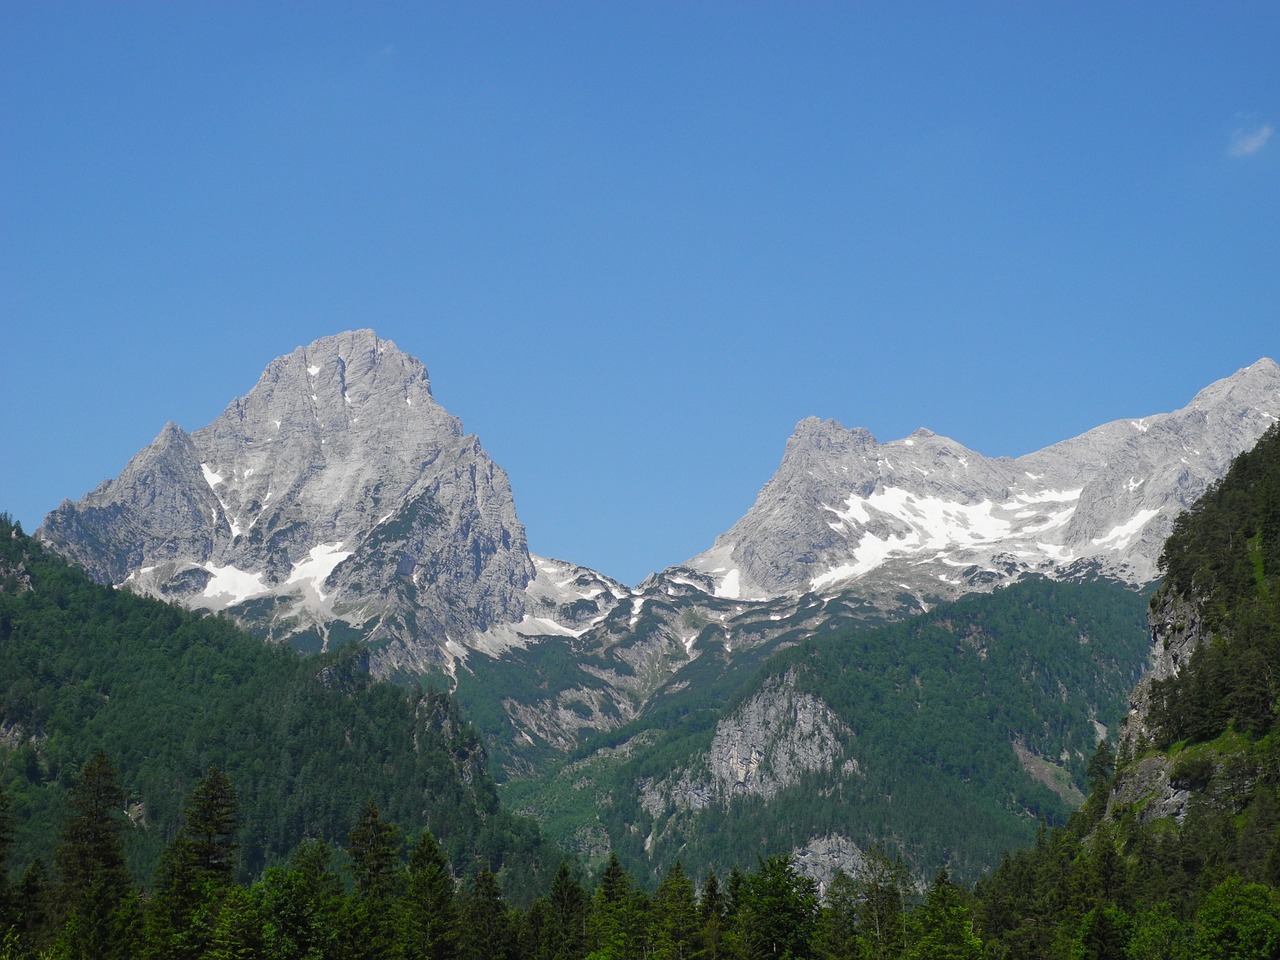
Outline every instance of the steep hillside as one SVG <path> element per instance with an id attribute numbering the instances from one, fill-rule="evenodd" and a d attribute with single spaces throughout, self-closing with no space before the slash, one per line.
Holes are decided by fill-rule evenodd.
<path id="1" fill-rule="evenodd" d="M 0 515 L 0 776 L 13 803 L 19 862 L 48 856 L 65 810 L 66 789 L 91 753 L 101 748 L 118 767 L 131 815 L 129 849 L 137 877 L 149 878 L 159 852 L 175 831 L 187 793 L 212 764 L 227 772 L 239 793 L 246 827 L 241 866 L 250 874 L 289 852 L 304 836 L 343 841 L 368 797 L 411 830 L 431 827 L 463 873 L 485 865 L 522 880 L 554 868 L 554 852 L 542 841 L 536 826 L 501 810 L 482 744 L 447 694 L 416 691 L 372 681 L 358 649 L 308 658 L 245 634 L 225 618 L 188 613 L 161 602 L 99 585 L 24 535 L 6 516 Z"/>
<path id="2" fill-rule="evenodd" d="M 554 777 L 537 776 L 504 788 L 515 807 L 537 815 L 556 839 L 598 859 L 612 849 L 640 875 L 658 877 L 678 857 L 693 872 L 750 864 L 757 853 L 790 852 L 817 878 L 827 881 L 838 867 L 856 873 L 864 851 L 878 845 L 902 850 L 917 877 L 930 877 L 944 864 L 959 876 L 974 877 L 1007 849 L 1032 842 L 1040 818 L 1063 823 L 1084 796 L 1086 767 L 1100 736 L 1113 735 L 1146 656 L 1145 596 L 1114 582 L 1064 583 L 1035 578 L 995 592 L 940 606 L 904 623 L 839 631 L 776 648 L 757 647 L 736 674 L 722 650 L 710 649 L 681 669 L 634 720 L 576 750 Z"/>
<path id="3" fill-rule="evenodd" d="M 1151 667 L 1134 692 L 1122 732 L 1119 759 L 1101 751 L 1090 765 L 1093 792 L 1068 827 L 1007 860 L 978 890 L 983 933 L 1000 955 L 1018 959 L 1094 956 L 1163 957 L 1275 957 L 1280 952 L 1280 428 L 1274 425 L 1177 523 L 1161 557 L 1166 580 L 1151 602 Z"/>

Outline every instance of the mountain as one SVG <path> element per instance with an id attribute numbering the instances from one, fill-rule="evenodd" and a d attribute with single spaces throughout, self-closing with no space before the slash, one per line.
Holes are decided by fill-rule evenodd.
<path id="1" fill-rule="evenodd" d="M 301 649 L 322 649 L 358 637 L 375 648 L 378 672 L 419 674 L 443 662 L 451 642 L 465 642 L 494 625 L 521 620 L 535 571 L 514 506 L 507 476 L 432 396 L 426 368 L 389 342 L 364 329 L 319 340 L 269 364 L 255 387 L 207 426 L 189 434 L 170 422 L 116 479 L 106 481 L 79 502 L 63 502 L 37 531 L 40 539 L 87 570 L 95 579 L 206 610 L 225 610 L 272 638 L 287 638 Z"/>
<path id="2" fill-rule="evenodd" d="M 991 954 L 1025 959 L 1064 956 L 1191 957 L 1274 957 L 1280 954 L 1280 640 L 1280 426 L 1274 426 L 1176 521 L 1159 561 L 1165 579 L 1151 599 L 1149 666 L 1131 696 L 1117 755 L 1101 748 L 1090 763 L 1091 794 L 1069 824 L 1009 857 L 977 887 L 977 918 Z"/>
<path id="3" fill-rule="evenodd" d="M 888 444 L 830 421 L 803 420 L 752 510 L 703 553 L 630 587 L 588 568 L 530 553 L 506 476 L 433 398 L 424 366 L 367 330 L 317 340 L 272 363 L 252 390 L 208 426 L 189 434 L 172 424 L 115 479 L 50 514 L 38 536 L 104 582 L 227 614 L 260 634 L 311 651 L 363 643 L 370 672 L 382 677 L 445 679 L 493 751 L 493 766 L 525 809 L 542 812 L 554 836 L 590 854 L 624 848 L 637 868 L 656 869 L 733 811 L 809 825 L 804 836 L 784 831 L 769 839 L 827 864 L 852 866 L 868 839 L 901 837 L 928 791 L 872 822 L 879 792 L 863 796 L 853 820 L 811 795 L 815 782 L 836 775 L 843 796 L 858 795 L 908 756 L 916 786 L 928 780 L 918 742 L 878 736 L 888 755 L 855 747 L 881 704 L 887 716 L 914 717 L 921 682 L 931 689 L 928 717 L 972 731 L 982 726 L 970 713 L 998 688 L 1030 698 L 983 741 L 1003 791 L 972 808 L 965 824 L 984 824 L 967 847 L 944 830 L 915 852 L 921 870 L 942 855 L 975 870 L 1003 841 L 1032 829 L 1034 811 L 1060 818 L 1082 795 L 1086 748 L 1114 720 L 1138 668 L 1130 647 L 1146 635 L 1127 610 L 1156 573 L 1160 547 L 1176 516 L 1256 441 L 1280 413 L 1280 367 L 1266 359 L 1204 389 L 1182 410 L 1112 423 L 1022 458 L 989 459 L 925 430 Z M 958 613 L 943 604 L 967 594 L 991 592 L 1024 579 L 1030 584 Z M 733 836 L 698 853 L 709 864 L 741 855 L 747 835 Z M 959 772 L 937 788 L 953 793 L 982 774 Z M 1104 623 L 1078 624 L 1100 604 L 1117 612 Z M 1042 579 L 1061 582 L 1051 599 L 1035 599 Z M 822 676 L 794 658 L 798 650 L 827 666 Z M 954 665 L 945 678 L 931 675 L 930 658 Z M 881 693 L 847 703 L 844 688 Z M 892 621 L 921 614 L 919 627 L 890 627 Z"/>
<path id="4" fill-rule="evenodd" d="M 413 833 L 429 826 L 462 874 L 485 866 L 506 873 L 516 894 L 533 891 L 551 874 L 561 854 L 542 839 L 535 824 L 502 810 L 482 743 L 448 694 L 372 680 L 357 647 L 307 657 L 247 635 L 224 618 L 205 616 L 99 584 L 28 537 L 5 514 L 0 514 L 0 792 L 11 800 L 14 817 L 3 824 L 22 865 L 40 857 L 49 866 L 76 773 L 98 749 L 110 758 L 126 796 L 128 820 L 125 848 L 136 878 L 150 879 L 165 847 L 183 821 L 183 807 L 195 783 L 214 765 L 227 774 L 238 796 L 243 834 L 237 862 L 247 877 L 286 857 L 305 837 L 343 844 L 368 798 Z M 8 868 L 0 856 L 0 890 Z"/>
<path id="5" fill-rule="evenodd" d="M 840 868 L 855 875 L 871 848 L 893 849 L 920 879 L 932 876 L 944 864 L 958 877 L 971 878 L 995 863 L 1003 851 L 1033 842 L 1040 817 L 1061 824 L 1082 800 L 1087 763 L 1100 737 L 1113 735 L 1146 657 L 1145 596 L 1113 581 L 1061 582 L 1033 576 L 1001 590 L 948 602 L 899 623 L 831 628 L 732 657 L 714 640 L 648 700 L 635 719 L 584 741 L 559 764 L 547 757 L 504 789 L 512 808 L 535 815 L 555 842 L 600 862 L 612 851 L 639 876 L 656 879 L 678 857 L 693 873 L 749 866 L 757 853 L 786 852 L 823 884 Z M 538 647 L 543 659 L 517 660 L 530 685 L 558 682 L 569 661 Z M 483 728 L 473 687 L 500 674 L 459 675 L 458 697 Z M 598 662 L 587 658 L 582 668 L 595 672 Z"/>
<path id="6" fill-rule="evenodd" d="M 1085 568 L 1139 585 L 1155 579 L 1157 555 L 1177 516 L 1280 416 L 1280 366 L 1266 359 L 1200 391 L 1185 408 L 1169 413 L 1113 422 L 1024 457 L 990 459 L 923 428 L 900 440 L 880 444 L 868 431 L 812 418 L 801 422 L 788 442 L 781 466 L 740 521 L 685 566 L 712 576 L 716 595 L 743 598 L 830 591 L 852 586 L 867 597 L 892 597 L 905 590 L 919 596 L 952 596 L 1010 581 L 1031 572 L 1062 578 Z"/>
<path id="7" fill-rule="evenodd" d="M 226 611 L 249 629 L 309 651 L 362 641 L 376 676 L 447 675 L 485 730 L 500 768 L 518 775 L 600 733 L 632 722 L 657 698 L 705 673 L 734 684 L 773 651 L 817 634 L 922 612 L 943 599 L 991 589 L 1032 573 L 1056 578 L 1107 575 L 1135 585 L 1148 582 L 1172 519 L 1280 414 L 1280 367 L 1265 359 L 1203 390 L 1182 410 L 1112 423 L 1019 459 L 988 459 L 928 430 L 888 444 L 830 421 L 803 420 L 752 509 L 706 551 L 631 588 L 586 567 L 530 554 L 506 475 L 432 396 L 424 366 L 366 329 L 323 338 L 271 363 L 255 387 L 209 425 L 189 434 L 172 423 L 114 479 L 51 512 L 37 536 L 100 580 L 201 609 Z"/>

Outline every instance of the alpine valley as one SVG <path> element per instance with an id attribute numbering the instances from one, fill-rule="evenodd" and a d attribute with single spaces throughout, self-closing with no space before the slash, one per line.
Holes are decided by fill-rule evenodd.
<path id="1" fill-rule="evenodd" d="M 944 864 L 968 879 L 994 864 L 1004 850 L 1032 841 L 1040 821 L 1063 822 L 1087 790 L 1086 766 L 1100 739 L 1115 739 L 1131 690 L 1151 659 L 1146 607 L 1162 548 L 1178 517 L 1280 418 L 1280 367 L 1267 358 L 1205 388 L 1180 410 L 1112 422 L 1024 457 L 991 459 L 925 429 L 888 443 L 828 420 L 802 420 L 751 510 L 703 552 L 629 587 L 589 568 L 531 553 L 506 474 L 434 399 L 424 365 L 366 329 L 318 340 L 270 363 L 256 386 L 208 425 L 189 433 L 171 422 L 118 476 L 48 515 L 36 538 L 105 584 L 230 617 L 257 635 L 317 654 L 357 645 L 372 676 L 411 686 L 446 685 L 483 737 L 507 803 L 536 817 L 549 837 L 599 862 L 611 851 L 646 880 L 661 877 L 678 856 L 695 876 L 783 850 L 820 882 L 858 867 L 873 847 L 892 849 L 922 878 Z"/>

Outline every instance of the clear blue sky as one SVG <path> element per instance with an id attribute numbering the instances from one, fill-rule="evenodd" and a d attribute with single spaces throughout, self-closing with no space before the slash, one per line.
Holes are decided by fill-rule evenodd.
<path id="1" fill-rule="evenodd" d="M 703 550 L 752 504 L 798 419 L 817 414 L 892 440 L 925 425 L 987 455 L 1020 455 L 1112 419 L 1178 408 L 1201 387 L 1280 348 L 1280 3 L 562 2 L 7 2 L 0 6 L 0 505 L 33 530 L 47 511 L 113 475 L 171 419 L 194 431 L 251 388 L 268 361 L 320 336 L 370 326 L 427 364 L 437 397 L 508 471 L 533 551 L 591 565 L 628 583 Z"/>

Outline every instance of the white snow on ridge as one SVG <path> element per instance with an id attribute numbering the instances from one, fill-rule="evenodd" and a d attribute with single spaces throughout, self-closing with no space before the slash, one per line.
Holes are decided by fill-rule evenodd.
<path id="1" fill-rule="evenodd" d="M 958 563 L 947 556 L 951 551 L 1004 545 L 1011 551 L 1024 538 L 1063 528 L 1076 512 L 1082 489 L 1049 489 L 1028 493 L 1018 493 L 1003 503 L 986 500 L 973 504 L 965 504 L 885 486 L 868 497 L 849 496 L 842 510 L 823 505 L 836 519 L 827 525 L 849 539 L 853 556 L 833 565 L 829 570 L 811 579 L 810 588 L 818 591 L 837 583 L 865 575 L 895 557 L 907 558 L 933 553 L 933 559 L 955 566 L 971 566 L 972 557 Z M 1026 545 L 1028 559 L 1038 556 L 1060 560 L 1065 552 L 1061 546 L 1037 542 Z M 878 526 L 876 533 L 866 528 L 875 522 Z M 1044 504 L 1050 509 L 1035 509 Z"/>
<path id="2" fill-rule="evenodd" d="M 212 470 L 207 463 L 201 463 L 200 466 L 204 477 L 211 489 L 215 488 L 217 484 L 222 483 L 225 478 Z"/>

